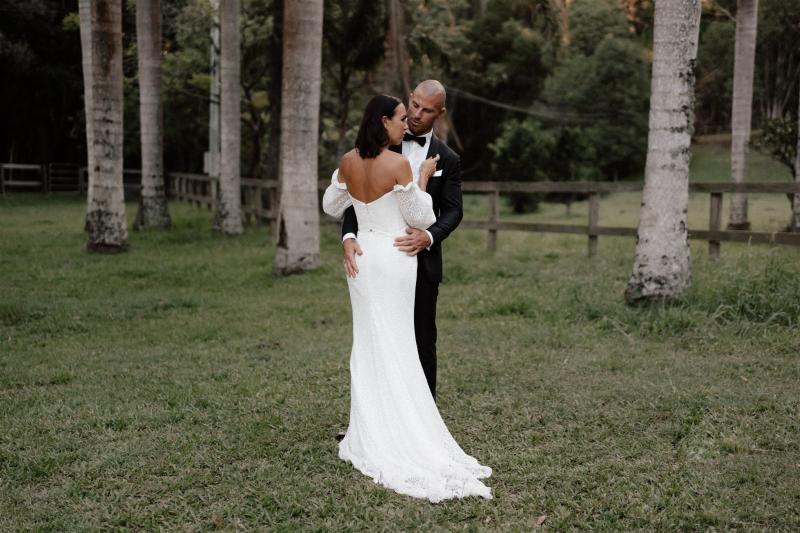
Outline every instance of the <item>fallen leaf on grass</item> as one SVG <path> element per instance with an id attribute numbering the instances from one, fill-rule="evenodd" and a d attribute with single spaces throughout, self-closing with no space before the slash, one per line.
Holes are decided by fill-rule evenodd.
<path id="1" fill-rule="evenodd" d="M 545 521 L 547 519 L 547 515 L 542 515 L 538 517 L 535 524 L 535 528 L 539 528 Z"/>

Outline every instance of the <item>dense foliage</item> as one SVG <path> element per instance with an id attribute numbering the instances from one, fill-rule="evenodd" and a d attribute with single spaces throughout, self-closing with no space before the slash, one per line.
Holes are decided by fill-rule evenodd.
<path id="1" fill-rule="evenodd" d="M 618 179 L 641 176 L 645 154 L 653 9 L 652 0 L 487 0 L 411 0 L 399 2 L 402 49 L 389 46 L 387 2 L 367 0 L 325 1 L 322 84 L 320 173 L 325 175 L 351 143 L 363 104 L 375 92 L 405 93 L 397 72 L 386 67 L 392 54 L 411 83 L 433 76 L 448 86 L 448 114 L 438 130 L 462 156 L 464 179 Z M 0 1 L 0 75 L 15 82 L 0 85 L 2 124 L 0 132 L 0 160 L 23 162 L 69 161 L 82 164 L 85 158 L 77 1 L 37 0 L 26 2 Z M 171 170 L 201 171 L 208 131 L 210 30 L 213 19 L 208 0 L 164 1 L 164 77 L 166 165 Z M 282 0 L 242 0 L 242 173 L 252 177 L 274 177 L 277 168 L 281 79 Z M 760 1 L 753 128 L 795 120 L 800 73 L 800 4 L 781 0 Z M 697 64 L 697 133 L 723 132 L 729 129 L 736 0 L 705 1 Z M 138 168 L 138 101 L 134 16 L 135 0 L 126 0 L 124 13 L 126 94 L 125 137 L 126 167 Z M 535 205 L 535 199 L 519 199 L 518 210 Z"/>

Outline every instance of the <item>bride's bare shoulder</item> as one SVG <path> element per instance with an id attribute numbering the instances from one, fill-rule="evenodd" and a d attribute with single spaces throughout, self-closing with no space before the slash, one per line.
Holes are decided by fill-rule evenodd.
<path id="1" fill-rule="evenodd" d="M 384 162 L 385 168 L 388 172 L 388 174 L 394 177 L 394 182 L 403 185 L 407 184 L 412 178 L 412 172 L 409 160 L 400 154 L 386 150 L 382 155 L 385 157 Z"/>
<path id="2" fill-rule="evenodd" d="M 384 159 L 385 164 L 395 169 L 403 169 L 407 166 L 410 168 L 409 162 L 407 158 L 400 154 L 389 150 L 385 150 L 381 155 Z"/>
<path id="3" fill-rule="evenodd" d="M 343 155 L 340 160 L 340 166 L 352 163 L 355 159 L 360 158 L 360 157 L 356 149 L 354 148 Z"/>

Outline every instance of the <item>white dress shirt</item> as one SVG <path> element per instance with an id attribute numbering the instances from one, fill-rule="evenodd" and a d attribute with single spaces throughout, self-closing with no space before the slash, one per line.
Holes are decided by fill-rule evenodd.
<path id="1" fill-rule="evenodd" d="M 418 183 L 421 164 L 425 161 L 430 144 L 433 131 L 432 129 L 420 137 L 425 137 L 426 141 L 424 146 L 419 145 L 416 141 L 411 140 L 407 141 L 402 141 L 402 155 L 408 159 L 412 170 L 412 179 L 414 183 Z M 426 247 L 429 251 L 434 241 L 432 235 L 429 231 L 425 230 L 430 240 L 430 244 Z M 355 239 L 356 235 L 352 233 L 347 233 L 342 237 L 342 241 L 350 238 Z M 406 133 L 410 133 L 407 129 Z"/>

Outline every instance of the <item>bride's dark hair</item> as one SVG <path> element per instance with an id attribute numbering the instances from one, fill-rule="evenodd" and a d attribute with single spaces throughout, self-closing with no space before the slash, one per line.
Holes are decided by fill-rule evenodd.
<path id="1" fill-rule="evenodd" d="M 361 158 L 373 158 L 379 155 L 381 151 L 389 142 L 388 134 L 382 122 L 384 116 L 390 119 L 394 116 L 397 106 L 401 103 L 399 99 L 388 95 L 376 95 L 367 104 L 357 136 L 355 146 Z"/>

